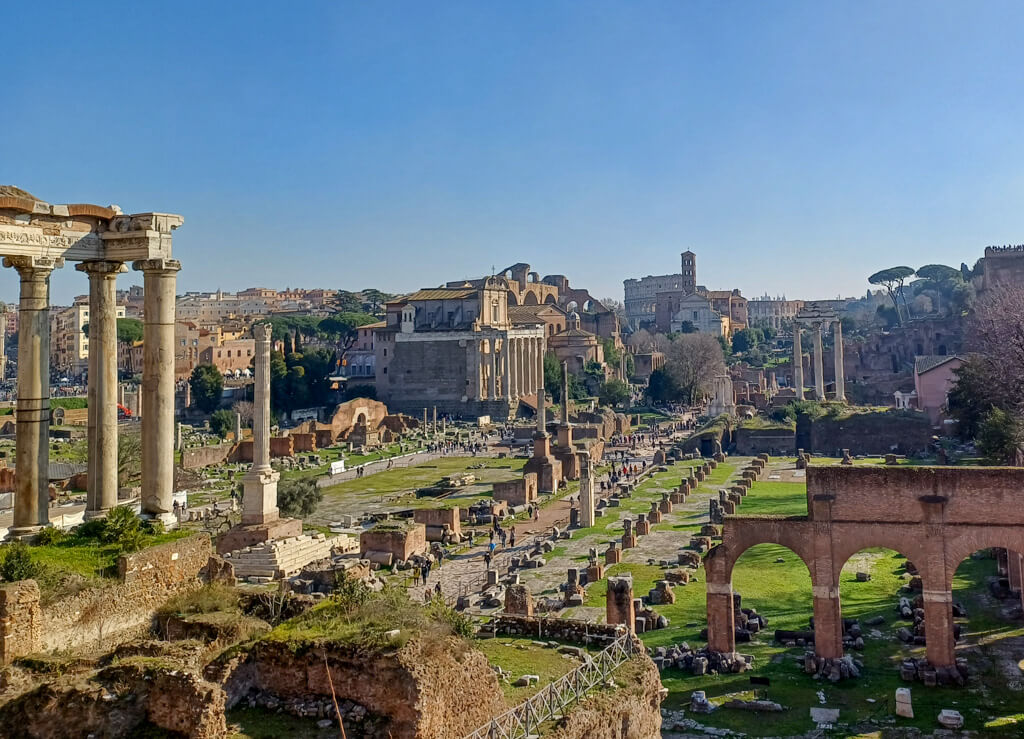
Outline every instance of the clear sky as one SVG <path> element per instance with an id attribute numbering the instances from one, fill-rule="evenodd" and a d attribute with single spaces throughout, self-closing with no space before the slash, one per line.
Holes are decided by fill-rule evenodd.
<path id="1" fill-rule="evenodd" d="M 826 2 L 416 1 L 329 2 L 187 1 L 160 4 L 134 1 L 18 3 L 4 9 L 4 111 L 0 121 L 0 183 L 15 184 L 50 202 L 118 203 L 125 211 L 161 210 L 185 215 L 174 249 L 183 264 L 178 291 L 295 286 L 403 291 L 488 272 L 522 260 L 542 274 L 562 273 L 599 296 L 622 296 L 622 278 L 676 272 L 683 249 L 698 252 L 699 281 L 711 288 L 812 298 L 863 293 L 868 273 L 895 264 L 974 262 L 986 244 L 1024 242 L 1024 2 Z M 55 303 L 87 291 L 86 278 L 67 267 L 53 281 Z M 14 271 L 0 269 L 0 299 L 17 299 Z"/>

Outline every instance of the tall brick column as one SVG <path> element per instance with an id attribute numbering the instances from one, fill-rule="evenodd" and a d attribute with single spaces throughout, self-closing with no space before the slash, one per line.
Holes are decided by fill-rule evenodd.
<path id="1" fill-rule="evenodd" d="M 635 630 L 635 612 L 633 596 L 632 578 L 631 574 L 615 577 L 609 577 L 607 581 L 606 612 L 606 624 L 624 624 L 631 632 Z"/>
<path id="2" fill-rule="evenodd" d="M 828 658 L 838 658 L 843 656 L 842 629 L 842 620 L 839 590 L 838 585 L 828 582 L 821 584 L 815 584 L 812 579 L 813 606 L 815 641 L 815 652 L 819 657 Z M 827 579 L 832 580 L 830 575 Z"/>

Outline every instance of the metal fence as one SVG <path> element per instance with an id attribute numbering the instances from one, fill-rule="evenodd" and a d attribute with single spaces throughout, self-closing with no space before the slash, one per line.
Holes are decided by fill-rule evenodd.
<path id="1" fill-rule="evenodd" d="M 579 703 L 593 689 L 608 680 L 612 672 L 633 656 L 639 648 L 633 633 L 625 632 L 601 652 L 586 661 L 579 667 L 553 682 L 520 705 L 494 718 L 468 735 L 463 739 L 524 739 L 539 734 L 539 727 L 546 722 L 564 716 L 566 708 Z"/>

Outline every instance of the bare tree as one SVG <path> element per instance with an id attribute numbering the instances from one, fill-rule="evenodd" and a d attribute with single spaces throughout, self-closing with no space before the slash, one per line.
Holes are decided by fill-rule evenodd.
<path id="1" fill-rule="evenodd" d="M 1017 287 L 1000 287 L 988 291 L 976 302 L 974 311 L 967 325 L 968 348 L 973 354 L 972 360 L 996 396 L 1002 399 L 1001 405 L 1020 414 L 1024 409 L 1024 289 Z"/>
<path id="2" fill-rule="evenodd" d="M 254 407 L 252 401 L 236 401 L 232 406 L 233 412 L 239 414 L 243 427 L 252 423 L 254 412 Z"/>
<path id="3" fill-rule="evenodd" d="M 680 335 L 668 346 L 665 369 L 678 386 L 685 401 L 692 405 L 697 403 L 709 392 L 714 377 L 726 371 L 722 348 L 717 339 L 707 334 L 694 333 Z"/>
<path id="4" fill-rule="evenodd" d="M 635 352 L 641 353 L 651 351 L 652 347 L 652 338 L 650 333 L 645 329 L 639 329 L 628 336 L 626 342 L 629 347 Z"/>
<path id="5" fill-rule="evenodd" d="M 127 487 L 139 481 L 141 477 L 141 434 L 133 431 L 129 432 L 122 431 L 118 436 L 118 486 Z"/>

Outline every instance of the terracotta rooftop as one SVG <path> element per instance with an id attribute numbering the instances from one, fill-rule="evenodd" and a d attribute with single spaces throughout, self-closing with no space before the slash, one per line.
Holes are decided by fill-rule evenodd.
<path id="1" fill-rule="evenodd" d="M 454 289 L 448 288 L 432 288 L 430 289 L 423 289 L 402 298 L 400 302 L 406 302 L 416 300 L 447 300 L 462 299 L 475 296 L 478 290 L 471 288 Z"/>
<path id="2" fill-rule="evenodd" d="M 915 374 L 922 374 L 938 367 L 952 360 L 957 359 L 963 361 L 964 357 L 959 356 L 955 355 L 923 355 L 915 357 Z"/>

